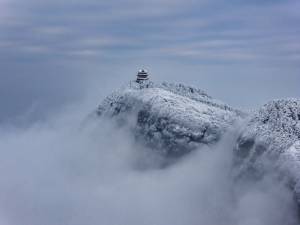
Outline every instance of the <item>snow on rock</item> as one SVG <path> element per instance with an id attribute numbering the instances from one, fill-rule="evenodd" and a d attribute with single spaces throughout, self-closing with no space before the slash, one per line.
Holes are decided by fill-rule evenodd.
<path id="1" fill-rule="evenodd" d="M 243 116 L 243 113 L 230 107 L 223 103 L 214 99 L 199 89 L 181 84 L 172 84 L 168 83 L 156 84 L 148 81 L 140 84 L 134 82 L 109 96 L 101 103 L 98 109 L 98 115 L 116 118 L 121 124 L 125 123 L 132 126 L 136 137 L 140 140 L 146 141 L 146 145 L 154 149 L 158 149 L 162 154 L 170 156 L 179 156 L 188 152 L 202 145 L 215 143 L 221 136 L 234 122 L 238 118 Z"/>
<path id="2" fill-rule="evenodd" d="M 266 104 L 252 115 L 248 115 L 238 110 L 232 108 L 208 95 L 203 90 L 181 84 L 174 84 L 168 83 L 156 84 L 149 81 L 138 84 L 133 82 L 110 95 L 99 105 L 97 114 L 102 117 L 108 117 L 122 125 L 126 125 L 130 127 L 138 141 L 142 141 L 147 146 L 158 151 L 163 155 L 176 157 L 182 155 L 202 146 L 216 143 L 224 133 L 229 128 L 237 121 L 243 119 L 244 125 L 239 127 L 236 147 L 234 147 L 235 167 L 234 171 L 239 177 L 244 175 L 255 179 L 263 177 L 267 173 L 272 172 L 278 179 L 284 179 L 289 186 L 294 190 L 300 207 L 300 99 L 291 99 L 275 100 Z"/>
<path id="3" fill-rule="evenodd" d="M 300 201 L 300 115 L 300 99 L 284 99 L 282 100 L 274 100 L 266 104 L 256 113 L 251 117 L 242 131 L 237 144 L 235 151 L 237 158 L 237 162 L 240 166 L 240 173 L 251 171 L 253 176 L 261 176 L 268 172 L 276 173 L 277 176 L 281 176 L 281 179 L 287 179 L 292 188 L 295 189 Z"/>

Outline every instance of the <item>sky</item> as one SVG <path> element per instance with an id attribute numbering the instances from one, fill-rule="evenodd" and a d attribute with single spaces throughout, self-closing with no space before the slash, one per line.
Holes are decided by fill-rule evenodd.
<path id="1" fill-rule="evenodd" d="M 201 88 L 213 96 L 235 107 L 246 109 L 256 108 L 273 98 L 300 97 L 300 67 L 300 2 L 296 0 L 280 0 L 250 1 L 234 0 L 230 1 L 218 0 L 115 0 L 108 1 L 98 0 L 46 0 L 42 1 L 34 0 L 0 0 L 0 100 L 2 104 L 0 112 L 0 121 L 14 121 L 24 114 L 29 113 L 33 119 L 59 109 L 68 103 L 75 102 L 88 96 L 95 96 L 95 106 L 102 97 L 132 79 L 139 68 L 145 68 L 149 70 L 153 81 L 181 82 Z"/>

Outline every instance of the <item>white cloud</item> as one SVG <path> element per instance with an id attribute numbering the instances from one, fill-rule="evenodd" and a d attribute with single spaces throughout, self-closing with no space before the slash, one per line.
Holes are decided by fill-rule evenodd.
<path id="1" fill-rule="evenodd" d="M 186 55 L 201 56 L 203 51 L 211 60 L 220 60 L 224 54 L 234 59 L 244 59 L 259 60 L 263 57 L 276 60 L 285 49 L 276 43 L 276 38 L 292 45 L 298 43 L 299 35 L 291 25 L 283 26 L 291 18 L 287 12 L 293 8 L 297 7 L 297 3 L 265 4 L 259 7 L 253 4 L 242 4 L 238 3 L 234 5 L 220 1 L 196 1 L 192 0 L 184 1 L 180 0 L 172 1 L 168 0 L 140 1 L 134 0 L 120 1 L 116 0 L 108 2 L 91 0 L 83 2 L 78 0 L 65 2 L 55 1 L 38 2 L 34 0 L 26 3 L 14 2 L 15 13 L 14 17 L 26 24 L 22 29 L 3 28 L 4 33 L 13 34 L 20 44 L 27 46 L 45 45 L 54 52 L 58 49 L 67 53 L 58 55 L 65 56 L 74 54 L 96 56 L 99 50 L 104 48 L 109 59 L 112 55 L 118 58 L 120 54 L 127 51 L 128 58 L 144 58 L 158 56 L 163 59 L 169 58 L 171 52 L 178 52 L 172 56 Z M 291 31 L 295 32 L 294 39 L 287 38 Z M 281 21 L 282 25 L 279 30 L 276 23 Z M 26 32 L 26 29 L 33 30 L 33 34 Z M 291 57 L 285 57 L 285 62 Z M 220 48 L 218 52 L 215 48 Z M 169 51 L 165 49 L 174 49 Z"/>
<path id="2" fill-rule="evenodd" d="M 0 221 L 7 221 L 9 225 L 25 224 L 38 225 L 62 224 L 79 225 L 83 224 L 90 225 L 100 224 L 113 225 L 150 225 L 154 224 L 159 225 L 173 224 L 178 225 L 219 225 L 223 224 L 238 225 L 281 225 L 286 222 L 292 225 L 296 212 L 292 194 L 279 183 L 275 183 L 270 179 L 255 183 L 249 183 L 245 186 L 234 183 L 230 176 L 232 151 L 234 138 L 225 138 L 219 145 L 193 153 L 176 164 L 163 169 L 157 167 L 157 157 L 153 152 L 138 145 L 131 136 L 129 130 L 115 126 L 110 122 L 97 119 L 90 121 L 79 128 L 86 111 L 85 105 L 77 105 L 59 115 L 55 115 L 44 123 L 38 123 L 26 129 L 19 129 L 3 127 L 0 131 L 0 174 L 2 178 L 0 182 Z"/>

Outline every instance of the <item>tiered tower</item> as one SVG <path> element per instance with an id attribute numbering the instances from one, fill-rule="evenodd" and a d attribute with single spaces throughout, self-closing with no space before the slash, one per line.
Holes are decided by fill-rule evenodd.
<path id="1" fill-rule="evenodd" d="M 142 69 L 138 71 L 136 82 L 139 83 L 141 83 L 143 81 L 149 80 L 149 75 L 147 71 L 143 69 Z"/>

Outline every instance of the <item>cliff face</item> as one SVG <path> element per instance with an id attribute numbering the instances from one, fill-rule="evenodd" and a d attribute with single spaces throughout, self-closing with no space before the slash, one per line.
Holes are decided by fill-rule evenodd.
<path id="1" fill-rule="evenodd" d="M 230 127 L 236 129 L 237 140 L 233 150 L 235 158 L 235 171 L 238 176 L 250 176 L 259 179 L 271 171 L 280 179 L 284 179 L 297 196 L 300 202 L 300 100 L 295 99 L 275 100 L 266 104 L 252 115 L 248 115 L 225 104 L 211 97 L 200 89 L 180 84 L 172 84 L 168 83 L 156 84 L 149 82 L 144 82 L 140 84 L 133 82 L 110 95 L 98 106 L 97 115 L 110 118 L 122 125 L 129 126 L 137 140 L 165 157 L 176 158 L 207 145 L 214 145 Z M 242 125 L 237 128 L 232 127 L 236 121 L 243 121 Z"/>
<path id="2" fill-rule="evenodd" d="M 106 98 L 98 108 L 98 115 L 102 115 L 115 118 L 121 123 L 126 123 L 131 126 L 137 139 L 144 141 L 148 147 L 158 150 L 161 154 L 171 156 L 180 156 L 204 145 L 212 144 L 219 140 L 223 133 L 234 123 L 236 119 L 240 118 L 245 114 L 232 108 L 225 104 L 212 98 L 204 92 L 196 88 L 187 86 L 180 84 L 174 84 L 164 83 L 158 85 L 148 82 L 141 85 L 134 83 L 114 93 L 110 96 Z"/>
<path id="3" fill-rule="evenodd" d="M 237 141 L 237 147 L 235 151 L 240 169 L 240 173 L 245 174 L 247 172 L 251 171 L 252 175 L 260 177 L 270 170 L 282 179 L 286 179 L 289 184 L 296 192 L 298 198 L 300 201 L 300 127 L 300 99 L 286 99 L 284 100 L 275 100 L 268 103 L 261 107 L 254 115 L 249 116 L 248 120 L 243 128 Z"/>
<path id="4" fill-rule="evenodd" d="M 168 83 L 156 84 L 148 81 L 141 84 L 133 83 L 122 88 L 106 98 L 98 107 L 97 115 L 110 118 L 122 125 L 130 127 L 137 141 L 156 151 L 161 155 L 169 159 L 177 158 L 196 149 L 217 143 L 225 132 L 230 128 L 235 130 L 236 143 L 232 148 L 234 157 L 233 174 L 240 178 L 244 177 L 256 180 L 263 178 L 266 174 L 270 174 L 288 185 L 295 195 L 300 207 L 300 99 L 275 100 L 268 103 L 252 114 L 248 115 L 225 104 L 211 97 L 200 89 L 180 84 L 172 84 Z M 238 121 L 240 126 L 233 126 Z"/>

